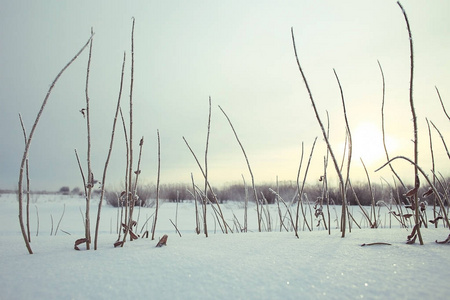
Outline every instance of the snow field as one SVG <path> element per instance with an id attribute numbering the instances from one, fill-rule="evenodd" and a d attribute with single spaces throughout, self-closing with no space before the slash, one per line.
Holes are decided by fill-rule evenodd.
<path id="1" fill-rule="evenodd" d="M 222 234 L 218 227 L 215 235 L 213 221 L 209 226 L 210 236 L 196 235 L 193 203 L 179 203 L 178 208 L 178 226 L 182 235 L 181 239 L 176 233 L 168 218 L 175 222 L 176 203 L 164 203 L 159 214 L 156 235 L 156 239 L 167 233 L 169 237 L 166 247 L 154 248 L 158 240 L 142 239 L 126 243 L 124 248 L 112 248 L 117 237 L 115 230 L 116 207 L 103 206 L 98 251 L 73 251 L 73 242 L 84 235 L 80 207 L 84 210 L 84 199 L 62 196 L 42 196 L 32 204 L 38 206 L 40 218 L 40 232 L 37 238 L 35 220 L 31 221 L 33 255 L 27 254 L 17 220 L 18 210 L 14 195 L 10 196 L 2 195 L 0 199 L 1 209 L 0 277 L 1 299 L 143 299 L 378 299 L 445 298 L 450 260 L 448 253 L 448 245 L 438 245 L 433 241 L 446 239 L 449 229 L 423 229 L 424 246 L 404 244 L 409 231 L 402 229 L 354 229 L 342 239 L 338 230 L 333 229 L 330 236 L 325 230 L 301 231 L 299 240 L 291 232 L 251 232 L 243 234 Z M 65 204 L 65 214 L 59 228 L 72 234 L 68 235 L 60 231 L 54 236 L 50 236 L 49 212 L 53 215 L 55 229 Z M 243 212 L 241 204 L 222 204 L 222 209 L 232 218 L 231 208 L 242 224 Z M 249 211 L 249 226 L 256 227 L 256 213 L 253 206 Z M 143 224 L 146 213 L 149 217 L 154 209 L 141 209 L 139 228 Z M 377 245 L 361 247 L 362 243 L 385 242 L 393 245 Z M 92 204 L 91 220 L 95 219 L 96 204 Z M 114 234 L 110 234 L 111 220 Z M 31 216 L 35 215 L 35 210 L 31 209 Z"/>

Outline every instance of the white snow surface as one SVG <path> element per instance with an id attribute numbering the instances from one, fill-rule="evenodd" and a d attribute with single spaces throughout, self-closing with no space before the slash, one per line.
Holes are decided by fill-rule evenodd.
<path id="1" fill-rule="evenodd" d="M 31 243 L 34 254 L 29 256 L 20 232 L 16 195 L 0 195 L 0 256 L 0 299 L 430 299 L 446 299 L 450 259 L 448 244 L 436 244 L 434 240 L 444 240 L 450 232 L 441 226 L 422 230 L 425 246 L 405 244 L 409 230 L 399 228 L 393 220 L 391 228 L 353 228 L 343 239 L 335 224 L 330 236 L 323 228 L 314 227 L 312 232 L 301 230 L 297 239 L 293 232 L 280 232 L 275 205 L 271 206 L 272 232 L 257 232 L 256 211 L 254 205 L 249 208 L 249 226 L 252 232 L 223 234 L 209 211 L 209 238 L 195 233 L 195 209 L 193 203 L 161 203 L 155 240 L 144 238 L 125 243 L 124 248 L 114 248 L 113 244 L 117 239 L 116 228 L 117 208 L 103 205 L 98 250 L 74 251 L 73 246 L 76 239 L 83 237 L 84 229 L 80 208 L 84 212 L 84 198 L 65 196 L 34 196 L 30 205 Z M 228 221 L 232 225 L 233 213 L 243 223 L 243 204 L 234 202 L 221 204 Z M 138 234 L 147 217 L 154 213 L 154 208 L 141 208 Z M 97 203 L 91 205 L 91 228 L 94 233 Z M 165 234 L 169 236 L 167 245 L 156 249 L 157 240 Z M 51 216 L 53 217 L 53 235 L 65 206 L 65 212 L 56 235 L 51 236 Z M 176 221 L 182 237 L 177 234 L 169 220 Z M 361 246 L 361 244 L 384 242 L 392 245 Z M 36 237 L 37 225 L 36 206 L 39 213 L 39 233 Z M 388 214 L 381 214 L 382 218 L 388 218 Z M 381 224 L 390 223 L 385 219 Z"/>

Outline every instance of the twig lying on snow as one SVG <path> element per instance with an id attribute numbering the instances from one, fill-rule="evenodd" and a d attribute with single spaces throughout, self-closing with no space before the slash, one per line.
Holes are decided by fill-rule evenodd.
<path id="1" fill-rule="evenodd" d="M 380 245 L 391 245 L 390 243 L 380 242 L 373 242 L 375 243 L 370 243 L 367 244 L 365 243 L 360 246 L 365 246 Z"/>

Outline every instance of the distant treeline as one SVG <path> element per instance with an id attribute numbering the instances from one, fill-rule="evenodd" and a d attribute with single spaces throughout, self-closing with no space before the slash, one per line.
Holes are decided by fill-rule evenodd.
<path id="1" fill-rule="evenodd" d="M 406 197 L 404 195 L 410 187 L 392 187 L 386 184 L 371 184 L 357 182 L 347 189 L 347 199 L 351 205 L 357 205 L 359 200 L 360 205 L 371 205 L 374 200 L 375 203 L 382 201 L 387 204 L 408 204 Z M 298 191 L 296 182 L 292 181 L 286 181 L 276 185 L 264 184 L 256 185 L 257 196 L 260 202 L 271 204 L 276 203 L 278 195 L 287 203 L 292 201 L 294 202 L 298 201 Z M 322 183 L 312 185 L 305 185 L 303 192 L 303 201 L 315 202 L 320 200 L 325 206 L 328 202 L 331 204 L 342 204 L 342 198 L 337 187 L 329 187 L 325 193 Z M 215 195 L 219 202 L 234 201 L 245 201 L 247 196 L 248 201 L 254 202 L 254 193 L 251 185 L 244 186 L 243 184 L 230 184 L 219 188 L 213 188 Z M 177 184 L 166 184 L 160 185 L 159 198 L 166 201 L 173 202 L 194 201 L 194 191 L 192 185 L 179 183 Z M 144 185 L 137 188 L 138 201 L 134 204 L 145 206 L 152 206 L 156 197 L 156 185 Z M 106 192 L 106 201 L 111 205 L 118 207 L 121 190 L 110 191 Z M 429 204 L 434 204 L 434 196 L 422 197 L 429 187 L 422 187 L 419 191 L 419 195 L 421 199 Z M 195 192 L 198 201 L 204 192 L 203 187 Z M 213 197 L 208 189 L 208 199 L 213 202 Z M 443 196 L 447 192 L 440 187 L 439 190 Z"/>

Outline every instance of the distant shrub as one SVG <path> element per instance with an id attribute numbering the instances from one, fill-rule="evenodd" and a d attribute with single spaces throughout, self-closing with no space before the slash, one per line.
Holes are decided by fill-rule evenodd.
<path id="1" fill-rule="evenodd" d="M 70 188 L 68 186 L 64 186 L 60 188 L 59 193 L 63 194 L 64 195 L 68 195 L 70 192 Z"/>

